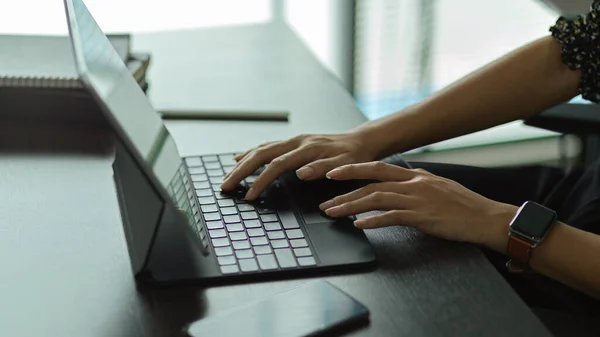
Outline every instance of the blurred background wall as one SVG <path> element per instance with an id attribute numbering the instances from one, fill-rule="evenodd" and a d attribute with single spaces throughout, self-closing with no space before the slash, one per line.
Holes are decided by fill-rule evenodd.
<path id="1" fill-rule="evenodd" d="M 373 119 L 395 112 L 446 86 L 479 67 L 530 41 L 546 35 L 560 12 L 570 15 L 585 11 L 592 0 L 299 0 L 180 0 L 158 1 L 134 0 L 87 0 L 86 3 L 106 32 L 136 32 L 260 23 L 278 20 L 288 23 L 315 55 L 354 96 L 357 105 L 368 118 Z M 550 162 L 576 156 L 580 147 L 575 140 L 525 126 L 519 121 L 495 128 L 412 151 L 409 155 L 416 159 L 434 160 L 492 166 L 537 162 Z M 62 1 L 35 0 L 25 1 L 0 0 L 0 33 L 41 34 L 66 34 Z"/>

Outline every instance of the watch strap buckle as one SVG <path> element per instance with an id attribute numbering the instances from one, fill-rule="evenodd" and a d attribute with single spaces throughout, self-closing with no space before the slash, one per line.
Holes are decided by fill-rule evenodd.
<path id="1" fill-rule="evenodd" d="M 521 263 L 518 262 L 514 260 L 510 259 L 510 260 L 506 262 L 506 266 L 507 270 L 511 273 L 522 273 L 528 270 L 529 269 L 528 265 Z"/>
<path id="2" fill-rule="evenodd" d="M 510 235 L 508 245 L 508 253 L 510 260 L 506 264 L 507 269 L 512 273 L 519 273 L 523 272 L 528 269 L 529 262 L 532 248 L 532 244 L 519 237 L 515 235 Z"/>

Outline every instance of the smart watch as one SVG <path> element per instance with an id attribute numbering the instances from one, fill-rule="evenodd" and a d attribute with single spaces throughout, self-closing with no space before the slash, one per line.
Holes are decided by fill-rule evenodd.
<path id="1" fill-rule="evenodd" d="M 544 239 L 555 223 L 557 218 L 556 212 L 541 205 L 527 200 L 519 209 L 516 215 L 511 222 L 509 228 L 509 238 L 507 252 L 510 259 L 506 264 L 509 271 L 517 273 L 525 271 L 528 267 L 532 249 L 536 248 Z"/>

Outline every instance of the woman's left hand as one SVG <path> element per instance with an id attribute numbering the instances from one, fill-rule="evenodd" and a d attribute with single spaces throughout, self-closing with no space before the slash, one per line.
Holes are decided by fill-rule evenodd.
<path id="1" fill-rule="evenodd" d="M 381 181 L 363 187 L 344 195 L 339 196 L 320 205 L 327 215 L 334 217 L 343 217 L 375 210 L 387 211 L 382 214 L 365 217 L 355 221 L 355 227 L 367 229 L 396 225 L 412 226 L 425 233 L 445 239 L 486 245 L 493 249 L 504 251 L 508 238 L 508 226 L 518 207 L 494 201 L 480 195 L 451 180 L 440 177 L 419 169 L 407 169 L 382 162 L 369 162 L 369 163 L 345 165 L 330 171 L 327 175 L 328 179 L 339 180 L 367 179 Z"/>

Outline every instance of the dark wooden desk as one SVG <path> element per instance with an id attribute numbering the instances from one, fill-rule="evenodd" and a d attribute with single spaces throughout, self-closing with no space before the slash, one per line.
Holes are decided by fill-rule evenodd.
<path id="1" fill-rule="evenodd" d="M 112 177 L 111 152 L 100 146 L 91 132 L 75 133 L 59 130 L 56 134 L 92 146 L 84 151 L 71 150 L 16 153 L 4 150 L 0 162 L 0 299 L 0 336 L 177 336 L 184 324 L 247 302 L 277 293 L 308 281 L 301 279 L 206 288 L 195 286 L 159 289 L 142 286 L 137 290 L 131 272 Z M 291 110 L 291 123 L 241 122 L 169 122 L 170 127 L 184 155 L 242 149 L 265 140 L 285 138 L 300 132 L 342 132 L 365 121 L 347 93 L 317 62 L 289 30 L 261 25 L 187 32 L 147 34 L 136 39 L 134 48 L 153 51 L 154 59 L 151 74 L 153 101 L 159 106 L 173 100 L 197 98 L 195 102 L 209 108 L 287 108 Z M 368 306 L 372 316 L 370 326 L 354 332 L 353 336 L 545 336 L 548 332 L 475 247 L 438 240 L 405 228 L 398 227 L 367 232 L 378 254 L 379 266 L 375 271 L 325 278 Z M 28 145 L 55 143 L 57 138 L 50 133 L 42 135 L 30 126 L 12 135 L 22 135 Z M 109 136 L 100 134 L 101 141 Z"/>

